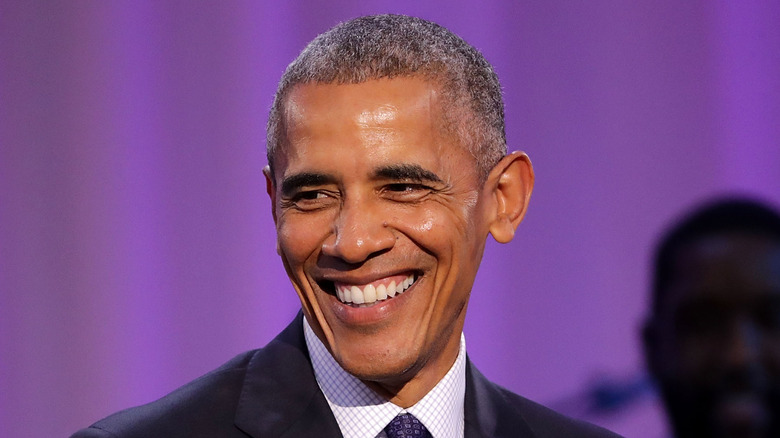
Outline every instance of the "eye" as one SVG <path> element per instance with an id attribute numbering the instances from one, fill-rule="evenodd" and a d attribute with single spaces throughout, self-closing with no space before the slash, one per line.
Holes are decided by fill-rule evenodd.
<path id="1" fill-rule="evenodd" d="M 305 191 L 297 194 L 293 197 L 294 201 L 306 200 L 310 200 L 321 199 L 326 197 L 326 195 L 320 191 Z"/>
<path id="2" fill-rule="evenodd" d="M 335 196 L 331 193 L 325 190 L 304 190 L 294 194 L 289 200 L 284 201 L 283 207 L 293 208 L 304 211 L 317 210 L 328 206 L 335 200 Z"/>
<path id="3" fill-rule="evenodd" d="M 382 190 L 386 197 L 392 200 L 402 202 L 407 202 L 420 200 L 433 191 L 433 188 L 419 183 L 391 183 L 384 186 Z"/>
<path id="4" fill-rule="evenodd" d="M 419 184 L 405 183 L 395 183 L 387 185 L 387 189 L 392 192 L 411 192 L 415 190 L 424 189 L 425 187 Z"/>

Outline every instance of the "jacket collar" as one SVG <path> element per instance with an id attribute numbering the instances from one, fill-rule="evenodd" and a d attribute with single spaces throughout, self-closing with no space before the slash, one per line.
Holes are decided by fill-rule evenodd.
<path id="1" fill-rule="evenodd" d="M 500 388 L 480 373 L 469 359 L 467 363 L 465 405 L 464 409 L 465 421 L 465 438 L 505 438 L 514 437 L 531 438 L 536 436 L 527 423 L 518 413 L 516 409 L 511 408 L 508 401 Z"/>
<path id="2" fill-rule="evenodd" d="M 341 432 L 327 402 L 316 381 L 305 342 L 302 324 L 303 315 L 300 311 L 293 322 L 265 347 L 257 351 L 249 362 L 235 417 L 236 426 L 254 438 L 269 437 L 299 437 L 303 436 L 342 437 Z M 526 422 L 509 405 L 499 387 L 489 381 L 467 359 L 465 406 L 465 438 L 535 437 Z"/>
<path id="3" fill-rule="evenodd" d="M 341 437 L 341 433 L 328 405 L 316 382 L 305 345 L 302 324 L 302 313 L 299 313 L 292 323 L 264 348 L 257 351 L 249 362 L 235 417 L 236 426 L 254 438 L 267 437 L 299 437 L 304 436 Z"/>

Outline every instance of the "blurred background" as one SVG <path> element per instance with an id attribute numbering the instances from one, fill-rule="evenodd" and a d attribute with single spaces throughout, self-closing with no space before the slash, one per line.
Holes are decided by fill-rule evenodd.
<path id="1" fill-rule="evenodd" d="M 430 1 L 403 0 L 305 1 L 9 1 L 0 2 L 0 435 L 11 437 L 62 437 L 117 410 L 154 400 L 245 350 L 262 346 L 289 322 L 300 306 L 275 252 L 275 235 L 261 170 L 265 163 L 264 127 L 276 84 L 285 67 L 314 36 L 339 22 L 359 15 L 390 12 L 415 15 L 443 24 L 481 50 L 496 69 L 504 87 L 509 148 L 528 152 L 535 166 L 537 183 L 528 213 L 512 244 L 490 242 L 472 296 L 465 333 L 471 358 L 488 377 L 522 395 L 637 438 L 665 437 L 667 432 L 655 393 L 644 375 L 638 332 L 645 312 L 650 252 L 661 230 L 692 204 L 723 192 L 753 195 L 776 205 L 780 202 L 780 5 L 775 1 Z"/>

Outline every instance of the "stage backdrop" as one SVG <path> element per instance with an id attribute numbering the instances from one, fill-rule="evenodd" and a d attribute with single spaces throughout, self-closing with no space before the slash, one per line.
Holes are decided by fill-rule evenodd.
<path id="1" fill-rule="evenodd" d="M 648 254 L 659 231 L 683 209 L 704 198 L 724 192 L 747 193 L 780 202 L 780 4 L 775 1 L 434 1 L 401 0 L 309 1 L 8 1 L 0 2 L 0 435 L 10 437 L 61 437 L 116 410 L 155 399 L 244 351 L 266 344 L 293 316 L 299 306 L 275 250 L 274 230 L 261 169 L 265 164 L 264 127 L 278 77 L 309 39 L 342 20 L 364 14 L 390 12 L 417 15 L 445 25 L 480 49 L 496 68 L 505 91 L 509 148 L 528 151 L 536 169 L 537 183 L 527 216 L 511 245 L 489 244 L 473 293 L 465 330 L 470 355 L 485 374 L 518 393 L 611 427 L 630 437 L 663 437 L 663 423 L 653 392 L 645 389 L 637 331 L 646 307 Z M 612 382 L 622 405 L 612 412 L 589 396 L 589 391 Z"/>

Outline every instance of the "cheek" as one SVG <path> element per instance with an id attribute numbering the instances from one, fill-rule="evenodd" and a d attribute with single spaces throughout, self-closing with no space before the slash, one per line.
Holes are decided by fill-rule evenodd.
<path id="1" fill-rule="evenodd" d="M 458 246 L 472 239 L 476 222 L 474 216 L 474 204 L 462 202 L 449 202 L 436 200 L 430 202 L 427 206 L 406 212 L 402 215 L 397 216 L 396 220 L 405 225 L 405 227 L 416 235 L 423 236 L 428 240 L 438 245 L 453 246 Z"/>
<path id="2" fill-rule="evenodd" d="M 469 215 L 461 215 L 463 206 L 445 206 L 439 205 L 438 208 L 429 210 L 426 215 L 422 216 L 417 228 L 420 245 L 437 259 L 437 270 L 436 281 L 437 287 L 452 292 L 444 296 L 440 296 L 439 300 L 450 305 L 456 302 L 464 302 L 468 297 L 468 293 L 471 289 L 478 268 L 484 242 L 484 238 L 475 227 L 475 223 Z"/>
<path id="3" fill-rule="evenodd" d="M 458 252 L 464 244 L 468 231 L 462 221 L 456 220 L 450 215 L 435 209 L 428 209 L 412 212 L 398 216 L 395 227 L 418 246 L 432 255 L 441 262 L 458 256 Z"/>
<path id="4" fill-rule="evenodd" d="M 302 265 L 305 261 L 318 252 L 327 231 L 327 227 L 323 228 L 322 219 L 317 220 L 315 217 L 292 217 L 288 214 L 280 217 L 277 226 L 277 237 L 282 255 L 294 268 Z"/>
<path id="5" fill-rule="evenodd" d="M 682 379 L 694 385 L 702 385 L 707 386 L 718 380 L 722 374 L 725 366 L 722 343 L 715 343 L 710 340 L 704 341 L 694 337 L 680 341 L 674 361 L 676 362 L 677 372 Z"/>
<path id="6" fill-rule="evenodd" d="M 708 343 L 703 342 L 693 339 L 687 339 L 680 343 L 678 350 L 679 364 L 681 369 L 690 373 L 696 373 L 702 370 L 715 359 L 713 352 Z"/>
<path id="7" fill-rule="evenodd" d="M 433 229 L 434 223 L 434 219 L 431 217 L 425 217 L 422 222 L 423 223 L 419 224 L 416 228 L 416 232 L 417 231 L 422 233 L 429 232 Z"/>

